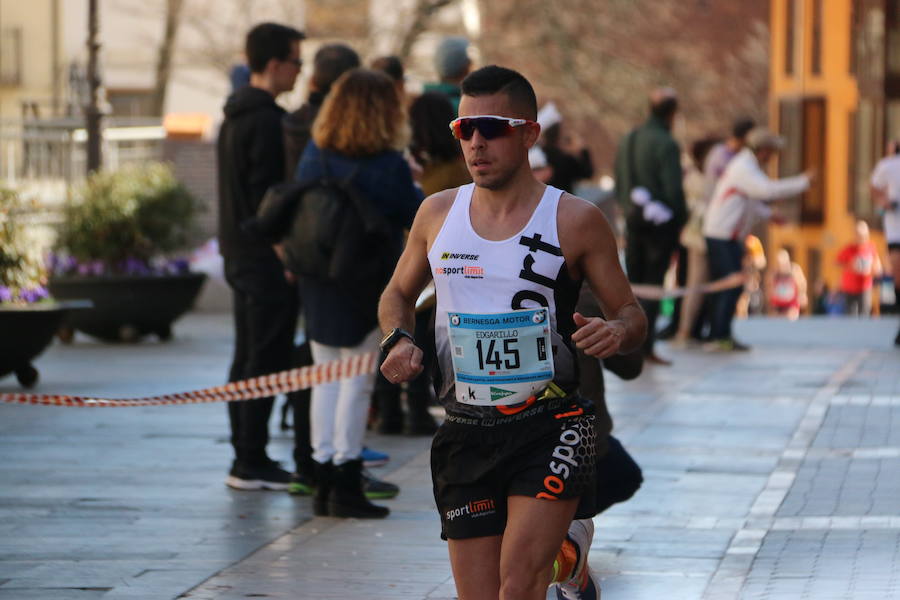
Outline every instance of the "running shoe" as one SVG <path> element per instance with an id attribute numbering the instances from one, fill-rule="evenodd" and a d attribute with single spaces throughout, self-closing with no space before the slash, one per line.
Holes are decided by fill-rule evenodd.
<path id="1" fill-rule="evenodd" d="M 714 340 L 704 343 L 702 349 L 706 352 L 735 352 L 739 351 L 743 352 L 751 350 L 750 346 L 741 343 L 731 338 L 725 338 L 727 339 Z"/>
<path id="2" fill-rule="evenodd" d="M 282 491 L 288 489 L 291 476 L 289 472 L 281 468 L 280 463 L 272 460 L 258 465 L 247 465 L 235 461 L 225 483 L 229 487 L 240 490 L 269 490 Z"/>
<path id="3" fill-rule="evenodd" d="M 600 586 L 588 563 L 588 555 L 594 532 L 594 526 L 591 519 L 574 520 L 570 525 L 567 538 L 575 547 L 578 553 L 578 558 L 571 577 L 568 581 L 556 584 L 556 600 L 600 600 Z"/>
<path id="4" fill-rule="evenodd" d="M 292 474 L 288 486 L 288 491 L 290 495 L 307 496 L 312 495 L 315 491 L 316 486 L 315 481 L 311 476 L 299 472 Z"/>
<path id="5" fill-rule="evenodd" d="M 391 499 L 397 496 L 400 490 L 398 486 L 392 483 L 378 479 L 371 474 L 365 467 L 361 472 L 363 492 L 367 498 L 371 500 L 380 499 Z"/>
<path id="6" fill-rule="evenodd" d="M 373 450 L 367 447 L 363 447 L 361 454 L 361 458 L 363 462 L 363 466 L 368 468 L 382 466 L 388 463 L 391 457 L 388 454 Z"/>

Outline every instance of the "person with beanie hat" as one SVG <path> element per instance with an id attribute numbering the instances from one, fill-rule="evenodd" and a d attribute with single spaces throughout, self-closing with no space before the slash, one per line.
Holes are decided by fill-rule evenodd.
<path id="1" fill-rule="evenodd" d="M 470 73 L 472 66 L 472 62 L 468 54 L 469 42 L 466 38 L 457 36 L 445 37 L 435 50 L 434 65 L 439 78 L 439 82 L 424 85 L 424 92 L 435 91 L 442 93 L 450 100 L 454 110 L 454 114 L 457 114 L 461 95 L 460 83 Z"/>

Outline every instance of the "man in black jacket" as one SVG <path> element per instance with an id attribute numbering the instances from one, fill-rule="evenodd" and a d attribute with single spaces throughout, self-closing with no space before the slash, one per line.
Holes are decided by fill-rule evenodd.
<path id="1" fill-rule="evenodd" d="M 243 232 L 240 225 L 255 213 L 267 189 L 285 179 L 282 120 L 285 111 L 274 102 L 278 94 L 291 90 L 300 71 L 300 43 L 305 34 L 290 27 L 273 23 L 263 23 L 253 28 L 246 37 L 246 54 L 251 72 L 250 84 L 230 95 L 224 108 L 225 118 L 220 130 L 217 149 L 219 192 L 219 247 L 224 260 L 226 279 L 233 291 L 235 326 L 235 349 L 228 381 L 235 381 L 290 368 L 298 310 L 297 286 L 287 280 L 283 266 L 272 247 Z M 237 489 L 287 489 L 290 475 L 267 456 L 268 424 L 274 397 L 228 404 L 235 459 L 225 484 Z"/>
<path id="2" fill-rule="evenodd" d="M 617 198 L 626 215 L 626 271 L 630 283 L 661 285 L 679 240 L 680 231 L 687 219 L 687 212 L 683 189 L 679 147 L 671 133 L 672 124 L 679 104 L 673 89 L 659 88 L 650 95 L 650 119 L 626 136 L 619 145 L 615 165 L 616 191 Z M 645 359 L 652 364 L 671 364 L 654 353 L 655 322 L 660 312 L 660 301 L 642 299 L 640 302 L 647 316 L 648 330 L 643 349 Z"/>

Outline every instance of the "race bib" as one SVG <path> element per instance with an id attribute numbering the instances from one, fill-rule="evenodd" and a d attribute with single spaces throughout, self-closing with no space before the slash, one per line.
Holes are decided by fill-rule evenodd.
<path id="1" fill-rule="evenodd" d="M 517 404 L 541 393 L 553 379 L 554 369 L 551 343 L 549 313 L 547 307 L 495 314 L 448 313 L 448 324 L 456 386 L 457 400 L 462 403 L 483 406 L 499 406 Z"/>
<path id="2" fill-rule="evenodd" d="M 853 267 L 855 272 L 860 275 L 865 276 L 869 275 L 873 269 L 874 261 L 871 255 L 858 255 L 853 262 Z"/>

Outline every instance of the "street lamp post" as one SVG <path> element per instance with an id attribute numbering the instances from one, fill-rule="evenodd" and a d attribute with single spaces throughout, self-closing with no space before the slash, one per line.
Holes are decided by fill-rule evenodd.
<path id="1" fill-rule="evenodd" d="M 86 165 L 88 174 L 98 171 L 102 164 L 101 112 L 99 106 L 99 97 L 100 77 L 98 67 L 98 57 L 100 46 L 98 39 L 99 26 L 98 7 L 98 0 L 89 0 L 88 29 L 87 47 L 88 53 L 87 75 L 89 90 L 88 104 L 85 108 L 85 124 L 87 135 L 87 158 Z"/>

